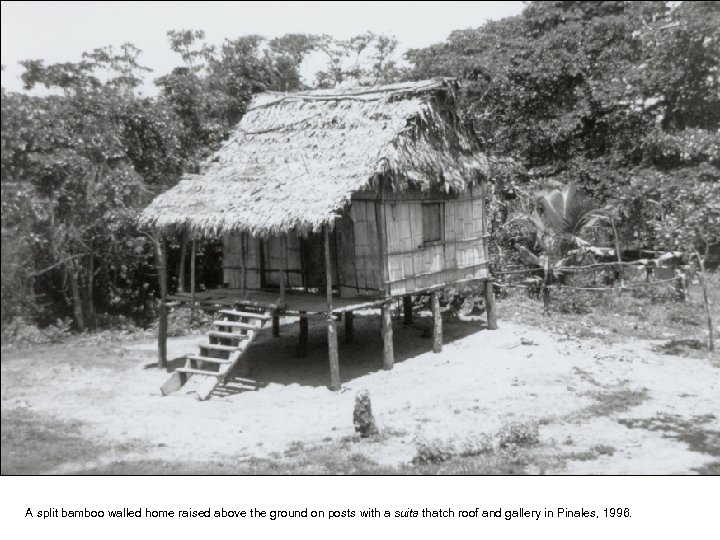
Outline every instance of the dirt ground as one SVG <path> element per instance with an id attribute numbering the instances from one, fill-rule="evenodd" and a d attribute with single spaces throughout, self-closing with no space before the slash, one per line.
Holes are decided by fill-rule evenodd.
<path id="1" fill-rule="evenodd" d="M 417 319 L 413 326 L 394 323 L 395 367 L 390 371 L 381 371 L 382 347 L 378 314 L 370 312 L 356 318 L 354 343 L 343 343 L 342 326 L 339 322 L 342 391 L 329 392 L 324 322 L 311 322 L 308 358 L 295 358 L 298 323 L 286 320 L 278 339 L 265 329 L 250 349 L 255 378 L 266 386 L 257 391 L 241 391 L 199 402 L 182 391 L 164 398 L 158 389 L 169 375 L 154 367 L 156 342 L 110 342 L 100 346 L 64 345 L 5 352 L 2 363 L 3 474 L 30 472 L 54 474 L 98 471 L 116 462 L 152 462 L 159 470 L 176 461 L 239 464 L 252 459 L 287 460 L 304 448 L 342 448 L 343 456 L 359 456 L 388 472 L 411 463 L 423 443 L 459 448 L 476 439 L 496 441 L 507 425 L 538 425 L 538 452 L 553 456 L 552 465 L 540 467 L 531 464 L 522 471 L 577 474 L 680 474 L 717 471 L 720 458 L 720 366 L 717 357 L 689 358 L 651 352 L 652 342 L 635 340 L 620 344 L 605 344 L 592 339 L 575 340 L 501 319 L 498 331 L 486 331 L 479 322 L 452 320 L 444 324 L 445 344 L 442 352 L 434 355 L 428 335 L 429 320 Z M 368 389 L 381 436 L 370 442 L 356 438 L 351 417 L 356 392 Z M 200 335 L 169 340 L 169 358 L 196 351 L 195 343 L 206 338 Z M 40 434 L 13 432 L 20 425 L 31 427 L 40 423 L 47 428 Z M 64 436 L 76 440 L 60 459 L 51 459 L 61 451 Z M 29 455 L 44 448 L 47 456 L 43 463 Z"/>

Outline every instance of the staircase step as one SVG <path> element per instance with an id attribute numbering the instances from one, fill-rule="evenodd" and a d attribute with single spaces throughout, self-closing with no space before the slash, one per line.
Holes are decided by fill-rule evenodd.
<path id="1" fill-rule="evenodd" d="M 264 321 L 270 320 L 272 317 L 261 313 L 247 312 L 240 311 L 229 309 L 223 309 L 218 311 L 221 314 L 228 315 L 237 317 L 241 317 L 252 318 Z"/>
<path id="2" fill-rule="evenodd" d="M 224 327 L 231 327 L 245 329 L 258 330 L 259 328 L 258 326 L 253 324 L 236 321 L 221 321 L 217 320 L 213 322 L 213 326 Z"/>
<path id="3" fill-rule="evenodd" d="M 199 347 L 205 349 L 223 351 L 230 352 L 234 352 L 238 350 L 238 346 L 233 346 L 217 344 L 200 344 Z"/>
<path id="4" fill-rule="evenodd" d="M 192 368 L 187 368 L 181 367 L 183 368 L 178 368 L 174 371 L 183 373 L 203 375 L 207 376 L 218 377 L 224 376 L 227 374 L 224 372 L 215 372 L 204 370 Z"/>
<path id="5" fill-rule="evenodd" d="M 211 331 L 207 334 L 211 337 L 223 339 L 234 339 L 243 340 L 250 339 L 248 335 L 241 334 L 230 332 L 215 331 Z"/>
<path id="6" fill-rule="evenodd" d="M 185 358 L 196 361 L 201 361 L 209 363 L 222 364 L 227 364 L 231 363 L 231 360 L 227 359 L 218 358 L 210 357 L 199 355 L 189 355 Z"/>

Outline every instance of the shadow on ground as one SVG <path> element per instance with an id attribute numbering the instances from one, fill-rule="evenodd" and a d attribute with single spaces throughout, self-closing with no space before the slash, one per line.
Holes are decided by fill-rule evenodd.
<path id="1" fill-rule="evenodd" d="M 301 359 L 297 355 L 299 327 L 298 322 L 282 325 L 280 337 L 273 337 L 268 327 L 255 340 L 246 354 L 251 368 L 251 377 L 263 385 L 272 383 L 284 385 L 297 384 L 305 386 L 323 387 L 329 384 L 329 373 L 327 339 L 327 327 L 324 319 L 310 320 L 307 356 Z M 341 382 L 344 383 L 382 369 L 383 346 L 380 328 L 380 317 L 376 315 L 355 316 L 353 342 L 345 343 L 343 322 L 337 321 Z M 394 361 L 396 365 L 432 350 L 432 319 L 415 317 L 413 324 L 405 326 L 402 321 L 393 320 Z M 443 342 L 448 344 L 486 328 L 484 321 L 467 321 L 454 320 L 443 324 Z M 232 387 L 239 374 L 233 372 L 226 386 Z M 237 393 L 230 388 L 229 394 Z"/>

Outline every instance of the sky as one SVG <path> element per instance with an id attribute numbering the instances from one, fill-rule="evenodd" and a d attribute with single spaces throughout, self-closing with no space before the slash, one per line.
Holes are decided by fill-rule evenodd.
<path id="1" fill-rule="evenodd" d="M 2 74 L 2 86 L 11 92 L 23 89 L 19 77 L 23 69 L 17 62 L 26 59 L 44 59 L 47 63 L 79 61 L 83 52 L 107 45 L 117 46 L 130 41 L 143 51 L 139 62 L 153 70 L 142 89 L 147 96 L 156 93 L 151 79 L 167 73 L 181 61 L 169 48 L 166 32 L 172 29 L 203 29 L 209 43 L 219 45 L 224 39 L 259 33 L 270 38 L 289 33 L 329 34 L 342 40 L 368 31 L 394 34 L 399 41 L 399 50 L 427 46 L 444 40 L 452 30 L 478 27 L 488 20 L 495 20 L 520 13 L 523 8 L 523 2 L 210 2 L 3 2 L 1 22 L 1 60 L 5 68 Z"/>

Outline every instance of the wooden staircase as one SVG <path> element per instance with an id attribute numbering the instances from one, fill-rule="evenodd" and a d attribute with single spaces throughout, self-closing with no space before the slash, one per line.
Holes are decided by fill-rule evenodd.
<path id="1" fill-rule="evenodd" d="M 167 395 L 184 387 L 188 393 L 195 394 L 198 399 L 206 401 L 219 385 L 224 384 L 233 368 L 239 363 L 241 358 L 257 334 L 272 317 L 272 311 L 256 311 L 252 308 L 243 308 L 243 310 L 235 309 L 223 309 L 218 312 L 218 319 L 213 322 L 214 329 L 208 333 L 209 340 L 207 344 L 201 344 L 199 354 L 185 356 L 185 366 L 176 369 L 161 388 L 162 395 Z M 257 389 L 257 383 L 250 379 L 232 376 L 233 383 L 244 389 Z"/>

